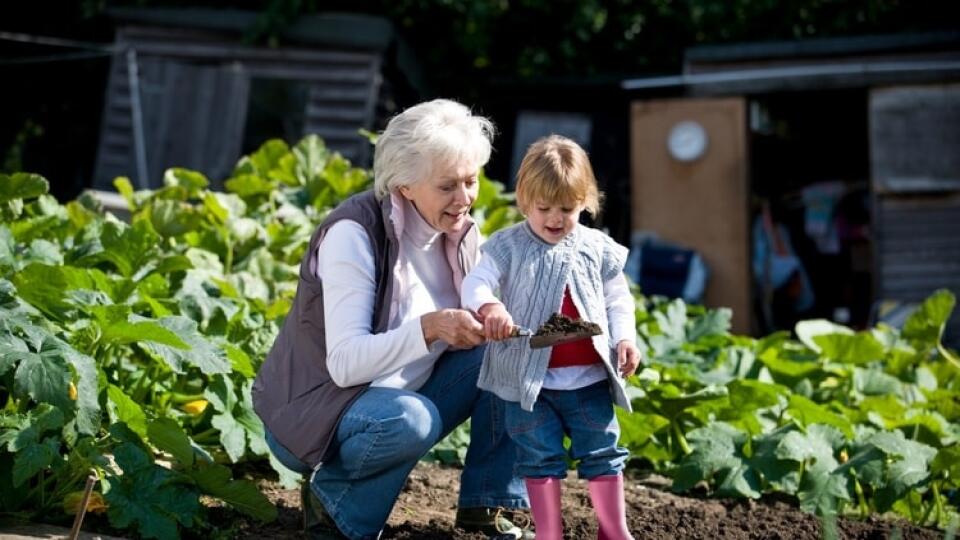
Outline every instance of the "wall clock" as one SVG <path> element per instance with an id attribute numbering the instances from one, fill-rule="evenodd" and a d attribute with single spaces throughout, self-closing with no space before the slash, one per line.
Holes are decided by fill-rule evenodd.
<path id="1" fill-rule="evenodd" d="M 701 124 L 695 121 L 689 120 L 677 122 L 671 129 L 668 136 L 667 143 L 668 150 L 671 156 L 675 159 L 682 162 L 692 162 L 699 158 L 705 153 L 708 143 L 707 133 Z"/>

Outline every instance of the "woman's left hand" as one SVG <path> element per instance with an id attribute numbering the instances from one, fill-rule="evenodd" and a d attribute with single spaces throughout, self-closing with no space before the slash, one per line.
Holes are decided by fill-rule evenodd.
<path id="1" fill-rule="evenodd" d="M 635 343 L 631 340 L 621 340 L 617 345 L 617 349 L 618 365 L 621 376 L 626 377 L 633 375 L 640 364 L 641 360 L 641 354 Z"/>

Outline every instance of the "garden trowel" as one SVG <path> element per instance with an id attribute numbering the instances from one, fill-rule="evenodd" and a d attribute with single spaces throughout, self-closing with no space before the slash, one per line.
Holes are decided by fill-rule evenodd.
<path id="1" fill-rule="evenodd" d="M 571 342 L 591 337 L 603 333 L 598 329 L 585 329 L 561 333 L 539 334 L 535 334 L 531 329 L 518 326 L 515 326 L 511 337 L 519 337 L 530 336 L 529 344 L 531 349 L 538 349 Z"/>

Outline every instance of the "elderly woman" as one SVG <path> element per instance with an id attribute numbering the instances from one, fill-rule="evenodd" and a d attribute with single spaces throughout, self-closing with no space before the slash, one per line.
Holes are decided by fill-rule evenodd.
<path id="1" fill-rule="evenodd" d="M 461 479 L 457 527 L 519 539 L 523 533 L 497 509 L 527 508 L 524 483 L 512 473 L 516 450 L 504 432 L 502 402 L 475 387 L 483 354 L 484 328 L 471 312 L 460 308 L 459 291 L 463 278 L 478 258 L 478 231 L 468 213 L 478 194 L 478 169 L 489 160 L 493 127 L 490 121 L 449 100 L 436 100 L 411 107 L 392 119 L 375 146 L 374 191 L 359 194 L 341 203 L 314 232 L 301 265 L 298 288 L 292 308 L 253 386 L 254 407 L 267 428 L 267 441 L 274 455 L 289 468 L 311 476 L 303 497 L 307 533 L 314 538 L 377 538 L 408 475 L 418 460 L 439 440 L 470 417 L 472 438 Z"/>

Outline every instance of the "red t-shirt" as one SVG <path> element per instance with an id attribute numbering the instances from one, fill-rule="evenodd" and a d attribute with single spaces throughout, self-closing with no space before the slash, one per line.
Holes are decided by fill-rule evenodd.
<path id="1" fill-rule="evenodd" d="M 591 339 L 586 338 L 572 342 L 553 346 L 548 367 L 552 368 L 589 365 L 601 362 L 601 358 L 593 346 Z M 573 319 L 579 319 L 580 315 L 570 295 L 569 287 L 565 287 L 561 310 L 562 314 Z"/>

